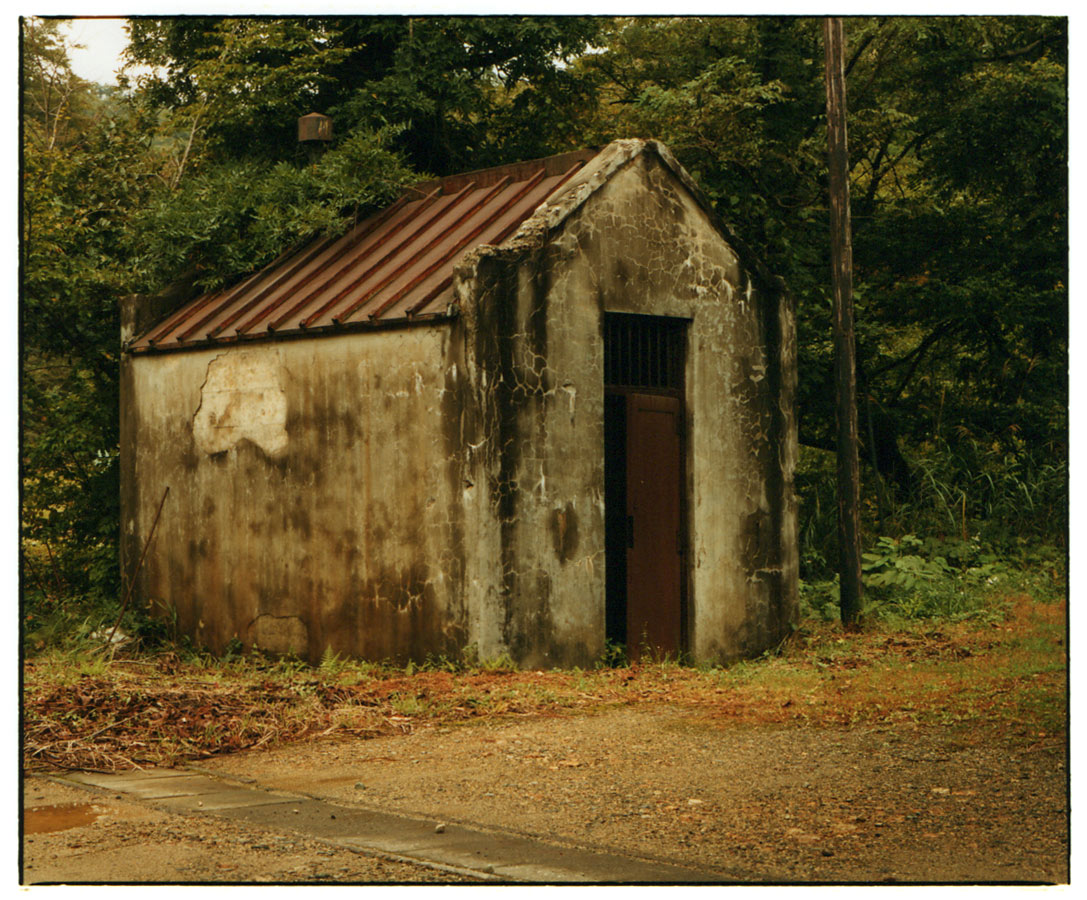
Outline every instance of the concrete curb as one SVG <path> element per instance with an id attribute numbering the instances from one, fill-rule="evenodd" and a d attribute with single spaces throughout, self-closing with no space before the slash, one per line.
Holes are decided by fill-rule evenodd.
<path id="1" fill-rule="evenodd" d="M 192 767 L 187 769 L 153 769 L 119 773 L 76 772 L 54 779 L 71 785 L 126 795 L 124 799 L 144 803 L 173 813 L 213 815 L 298 834 L 352 851 L 497 883 L 669 884 L 726 883 L 741 880 L 724 873 L 552 843 L 522 835 L 501 833 L 474 826 L 339 804 L 301 794 L 267 789 L 255 783 L 224 778 Z"/>

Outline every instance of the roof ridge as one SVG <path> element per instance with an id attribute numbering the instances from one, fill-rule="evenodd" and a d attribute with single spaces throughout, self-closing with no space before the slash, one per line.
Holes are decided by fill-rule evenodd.
<path id="1" fill-rule="evenodd" d="M 522 161 L 450 175 L 418 183 L 408 189 L 409 194 L 424 193 L 438 189 L 444 194 L 458 191 L 470 182 L 475 182 L 478 187 L 484 188 L 507 177 L 512 181 L 524 180 L 536 174 L 542 166 L 545 177 L 565 174 L 575 162 L 587 162 L 595 157 L 600 151 L 599 146 L 556 154 L 538 159 Z"/>

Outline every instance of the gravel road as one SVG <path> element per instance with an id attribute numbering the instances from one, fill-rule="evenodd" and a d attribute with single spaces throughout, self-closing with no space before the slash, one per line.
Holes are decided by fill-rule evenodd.
<path id="1" fill-rule="evenodd" d="M 724 880 L 748 882 L 1068 882 L 1068 779 L 1064 746 L 1058 742 L 1032 743 L 1026 736 L 984 741 L 968 729 L 830 729 L 724 724 L 700 713 L 665 706 L 613 709 L 593 715 L 539 717 L 420 729 L 413 734 L 365 740 L 313 741 L 270 751 L 241 753 L 204 762 L 204 770 L 339 802 L 481 826 L 559 843 L 715 869 Z M 136 858 L 143 878 L 168 881 L 453 881 L 448 873 L 370 858 L 293 835 L 263 833 L 213 818 L 177 816 L 114 801 L 112 805 L 133 809 L 83 826 L 26 838 L 27 880 L 71 878 L 82 856 L 96 859 L 96 870 L 84 870 L 84 880 L 130 880 Z M 25 805 L 44 805 L 44 783 L 28 781 Z M 117 847 L 113 870 L 103 849 Z"/>

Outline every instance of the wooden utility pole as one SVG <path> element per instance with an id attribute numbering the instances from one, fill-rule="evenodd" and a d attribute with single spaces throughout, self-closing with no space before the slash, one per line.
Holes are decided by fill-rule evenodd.
<path id="1" fill-rule="evenodd" d="M 827 17 L 824 21 L 832 271 L 834 318 L 837 441 L 837 474 L 840 598 L 841 620 L 847 626 L 858 626 L 861 616 L 862 593 L 860 546 L 858 438 L 852 287 L 852 253 L 848 169 L 843 25 L 841 18 Z"/>

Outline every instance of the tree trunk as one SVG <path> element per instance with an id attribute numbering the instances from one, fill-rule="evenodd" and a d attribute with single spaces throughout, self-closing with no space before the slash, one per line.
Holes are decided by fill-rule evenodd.
<path id="1" fill-rule="evenodd" d="M 852 253 L 849 196 L 843 25 L 840 18 L 832 17 L 824 19 L 828 134 L 828 150 L 835 351 L 836 413 L 838 437 L 837 470 L 839 546 L 840 608 L 843 625 L 854 626 L 860 623 L 862 598 L 860 547 L 858 437 L 852 292 Z"/>

